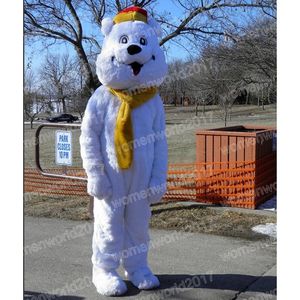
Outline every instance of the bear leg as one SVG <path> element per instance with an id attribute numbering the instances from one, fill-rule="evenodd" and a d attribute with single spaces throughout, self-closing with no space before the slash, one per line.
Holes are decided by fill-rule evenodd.
<path id="1" fill-rule="evenodd" d="M 127 291 L 127 287 L 125 283 L 115 270 L 107 270 L 99 268 L 98 268 L 94 266 L 93 269 L 93 283 L 95 286 L 99 294 L 107 296 L 119 296 L 125 294 Z"/>
<path id="2" fill-rule="evenodd" d="M 127 287 L 125 283 L 116 271 L 119 266 L 121 253 L 123 245 L 123 239 L 124 229 L 122 225 L 123 223 L 123 215 L 124 211 L 123 206 L 115 210 L 112 201 L 102 199 L 94 198 L 94 222 L 93 245 L 93 254 L 92 258 L 93 268 L 93 282 L 99 294 L 107 296 L 117 296 L 122 295 L 127 292 Z"/>
<path id="3" fill-rule="evenodd" d="M 160 283 L 158 278 L 153 274 L 149 267 L 144 267 L 137 270 L 132 273 L 125 272 L 125 275 L 127 279 L 131 281 L 133 285 L 137 287 L 139 289 L 146 290 L 153 289 L 159 287 Z"/>

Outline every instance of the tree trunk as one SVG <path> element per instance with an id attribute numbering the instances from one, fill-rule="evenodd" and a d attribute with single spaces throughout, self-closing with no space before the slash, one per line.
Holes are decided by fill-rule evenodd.
<path id="1" fill-rule="evenodd" d="M 227 117 L 228 113 L 226 109 L 225 108 L 224 115 L 224 127 L 227 127 Z"/>
<path id="2" fill-rule="evenodd" d="M 78 113 L 80 114 L 80 118 L 82 122 L 84 116 L 84 112 Z"/>
<path id="3" fill-rule="evenodd" d="M 262 90 L 261 95 L 262 109 L 264 110 L 265 109 L 264 106 L 264 90 Z"/>
<path id="4" fill-rule="evenodd" d="M 246 105 L 248 105 L 249 101 L 249 96 L 250 92 L 247 92 L 246 99 Z"/>
<path id="5" fill-rule="evenodd" d="M 67 112 L 65 98 L 62 98 L 61 101 L 62 103 L 63 113 L 66 113 Z"/>
<path id="6" fill-rule="evenodd" d="M 83 67 L 83 71 L 85 76 L 85 84 L 88 88 L 91 95 L 100 85 L 100 83 L 96 76 L 96 78 L 94 78 L 92 70 L 88 60 L 85 52 L 81 44 L 79 44 L 75 49 L 77 53 L 81 63 Z"/>

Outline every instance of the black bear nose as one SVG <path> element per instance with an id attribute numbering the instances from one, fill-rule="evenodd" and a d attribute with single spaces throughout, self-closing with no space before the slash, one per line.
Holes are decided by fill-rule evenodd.
<path id="1" fill-rule="evenodd" d="M 130 45 L 127 49 L 128 53 L 131 55 L 137 54 L 141 52 L 142 51 L 141 47 L 140 47 L 136 45 Z"/>

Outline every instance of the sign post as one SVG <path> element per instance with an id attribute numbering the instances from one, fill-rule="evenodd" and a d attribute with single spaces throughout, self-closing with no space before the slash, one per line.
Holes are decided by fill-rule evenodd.
<path id="1" fill-rule="evenodd" d="M 55 143 L 55 151 L 56 163 L 57 165 L 66 166 L 71 166 L 72 164 L 72 135 L 71 131 L 64 131 L 58 130 L 57 132 L 56 130 Z M 64 167 L 64 171 L 66 174 L 66 167 Z"/>

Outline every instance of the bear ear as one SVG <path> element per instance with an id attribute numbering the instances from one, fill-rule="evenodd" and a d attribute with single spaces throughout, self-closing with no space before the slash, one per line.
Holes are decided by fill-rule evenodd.
<path id="1" fill-rule="evenodd" d="M 150 15 L 148 17 L 148 22 L 147 22 L 151 27 L 154 31 L 158 38 L 161 38 L 163 33 L 162 30 L 162 29 L 159 23 Z"/>
<path id="2" fill-rule="evenodd" d="M 107 17 L 108 18 L 104 18 L 101 23 L 101 31 L 105 37 L 106 36 L 110 33 L 110 32 L 114 24 L 113 20 L 112 19 Z"/>

